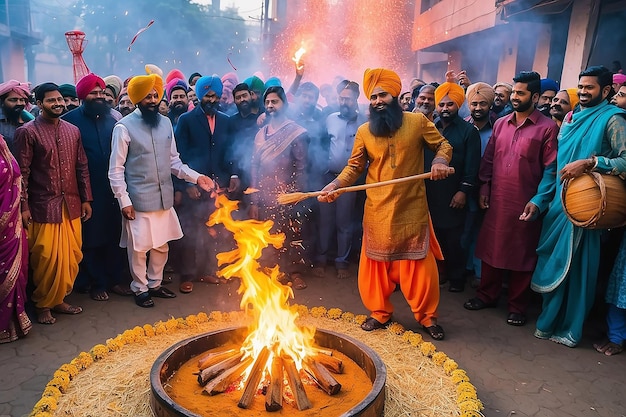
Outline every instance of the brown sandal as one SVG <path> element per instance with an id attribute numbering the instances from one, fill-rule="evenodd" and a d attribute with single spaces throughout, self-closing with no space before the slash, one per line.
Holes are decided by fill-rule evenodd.
<path id="1" fill-rule="evenodd" d="M 62 314 L 75 315 L 80 313 L 84 310 L 80 307 L 71 305 L 65 302 L 62 303 L 50 309 L 54 312 Z"/>
<path id="2" fill-rule="evenodd" d="M 299 273 L 292 273 L 291 276 L 292 287 L 296 289 L 297 290 L 302 290 L 308 287 L 307 286 L 307 285 L 305 281 L 304 281 Z"/>

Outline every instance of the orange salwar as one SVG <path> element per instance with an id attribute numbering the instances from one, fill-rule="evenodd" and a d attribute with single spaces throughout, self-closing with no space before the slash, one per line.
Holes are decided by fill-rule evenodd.
<path id="1" fill-rule="evenodd" d="M 436 261 L 443 258 L 439 245 L 434 235 L 432 223 L 430 223 L 429 249 L 424 259 L 412 260 L 377 261 L 367 257 L 364 245 L 361 252 L 358 275 L 358 285 L 361 298 L 366 308 L 371 311 L 370 316 L 382 323 L 386 323 L 390 318 L 394 309 L 389 299 L 398 284 L 412 311 L 416 320 L 421 324 L 427 327 L 436 324 L 438 304 L 440 299 L 438 270 Z"/>
<path id="2" fill-rule="evenodd" d="M 63 303 L 65 297 L 72 291 L 73 285 L 79 269 L 78 265 L 82 258 L 82 226 L 80 217 L 70 221 L 67 206 L 63 205 L 62 223 L 41 223 L 33 222 L 28 229 L 28 240 L 30 255 L 30 262 L 33 272 L 33 280 L 35 287 L 32 298 L 38 308 L 51 308 Z"/>

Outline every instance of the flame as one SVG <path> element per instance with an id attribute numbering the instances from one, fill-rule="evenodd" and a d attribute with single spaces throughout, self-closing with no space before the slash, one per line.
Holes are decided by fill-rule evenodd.
<path id="1" fill-rule="evenodd" d="M 303 55 L 305 54 L 306 50 L 302 45 L 295 53 L 292 59 L 296 64 L 297 69 L 301 69 L 303 68 L 301 64 L 300 63 Z"/>
<path id="2" fill-rule="evenodd" d="M 302 328 L 296 325 L 295 321 L 298 317 L 297 308 L 288 304 L 288 300 L 293 297 L 292 287 L 280 284 L 279 279 L 282 275 L 278 266 L 268 269 L 262 268 L 258 261 L 263 249 L 271 245 L 277 249 L 282 247 L 286 236 L 282 233 L 276 234 L 269 233 L 274 223 L 270 220 L 265 221 L 249 220 L 234 220 L 230 214 L 237 209 L 238 202 L 229 200 L 225 195 L 218 195 L 216 202 L 217 210 L 211 215 L 206 225 L 210 227 L 220 223 L 232 233 L 237 245 L 236 249 L 218 254 L 217 258 L 220 269 L 217 274 L 228 279 L 235 277 L 241 278 L 241 284 L 237 292 L 242 295 L 240 307 L 253 317 L 253 323 L 243 344 L 244 357 L 256 358 L 263 347 L 268 347 L 272 353 L 267 363 L 271 363 L 272 355 L 289 355 L 295 360 L 299 370 L 305 356 L 312 353 L 314 329 Z M 250 371 L 251 365 L 246 374 Z"/>

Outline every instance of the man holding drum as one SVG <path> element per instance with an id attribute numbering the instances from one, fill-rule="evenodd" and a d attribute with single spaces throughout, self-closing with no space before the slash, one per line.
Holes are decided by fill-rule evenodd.
<path id="1" fill-rule="evenodd" d="M 608 102 L 612 94 L 612 73 L 604 67 L 594 66 L 580 72 L 578 87 L 580 111 L 566 115 L 560 130 L 557 155 L 558 173 L 555 179 L 555 193 L 544 220 L 538 250 L 538 262 L 530 287 L 543 295 L 543 308 L 537 322 L 536 337 L 575 347 L 581 339 L 583 323 L 594 301 L 600 254 L 600 230 L 586 229 L 574 226 L 567 218 L 561 200 L 562 184 L 564 180 L 578 177 L 591 170 L 605 174 L 625 176 L 626 169 L 626 112 Z"/>

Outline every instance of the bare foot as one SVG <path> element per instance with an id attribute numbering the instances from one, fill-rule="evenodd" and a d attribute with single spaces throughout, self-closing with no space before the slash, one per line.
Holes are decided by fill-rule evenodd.
<path id="1" fill-rule="evenodd" d="M 346 279 L 350 277 L 351 275 L 349 270 L 347 269 L 338 269 L 337 272 L 337 278 L 340 279 Z"/>
<path id="2" fill-rule="evenodd" d="M 623 351 L 623 346 L 620 344 L 614 343 L 607 339 L 606 339 L 598 343 L 594 343 L 593 346 L 599 353 L 603 353 L 607 356 L 617 355 Z"/>
<path id="3" fill-rule="evenodd" d="M 52 311 L 56 312 L 56 313 L 73 315 L 81 313 L 83 311 L 81 307 L 71 305 L 65 302 L 62 303 L 57 305 L 52 308 Z"/>
<path id="4" fill-rule="evenodd" d="M 49 308 L 36 308 L 37 320 L 40 324 L 54 324 L 57 320 L 53 317 Z"/>
<path id="5" fill-rule="evenodd" d="M 322 266 L 317 266 L 319 267 L 314 267 L 312 270 L 313 275 L 316 277 L 324 277 L 325 275 L 325 268 Z"/>

